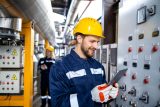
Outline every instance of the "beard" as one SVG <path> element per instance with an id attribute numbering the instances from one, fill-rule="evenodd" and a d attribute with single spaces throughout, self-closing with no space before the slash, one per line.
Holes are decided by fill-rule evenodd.
<path id="1" fill-rule="evenodd" d="M 82 44 L 81 49 L 84 55 L 88 58 L 94 57 L 93 56 L 96 49 L 92 47 L 86 48 L 85 49 L 85 45 L 84 47 Z"/>

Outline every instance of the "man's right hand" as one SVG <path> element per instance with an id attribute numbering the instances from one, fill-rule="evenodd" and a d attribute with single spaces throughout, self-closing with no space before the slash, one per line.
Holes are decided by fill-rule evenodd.
<path id="1" fill-rule="evenodd" d="M 100 102 L 101 103 L 106 102 L 111 99 L 109 97 L 110 90 L 111 90 L 113 86 L 112 85 L 108 86 L 105 82 L 105 84 L 102 84 L 95 87 L 91 90 L 92 100 L 96 102 Z"/>
<path id="2" fill-rule="evenodd" d="M 117 82 L 116 84 L 115 82 L 114 87 L 113 86 L 109 93 L 109 96 L 113 99 L 114 99 L 118 96 L 119 86 Z"/>

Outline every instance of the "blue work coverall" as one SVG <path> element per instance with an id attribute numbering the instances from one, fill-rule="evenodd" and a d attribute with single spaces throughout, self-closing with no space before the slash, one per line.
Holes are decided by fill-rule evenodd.
<path id="1" fill-rule="evenodd" d="M 92 101 L 91 90 L 96 86 L 101 84 L 106 83 L 105 75 L 104 72 L 104 68 L 99 62 L 92 58 L 84 59 L 80 58 L 76 52 L 72 49 L 70 54 L 69 54 L 62 59 L 62 60 L 57 62 L 51 67 L 50 76 L 50 85 L 51 103 L 52 107 L 102 107 L 102 105 L 103 104 Z"/>
<path id="2" fill-rule="evenodd" d="M 43 57 L 45 58 L 42 58 L 39 60 L 38 67 L 40 69 L 41 77 L 41 83 L 40 81 L 41 85 L 40 84 L 41 92 L 41 97 L 42 103 L 41 107 L 45 107 L 47 98 L 48 100 L 49 106 L 50 104 L 50 99 L 51 99 L 49 91 L 49 75 L 50 69 L 53 63 L 54 64 L 55 63 L 55 59 L 51 58 Z M 43 65 L 44 63 L 47 67 L 47 69 L 43 70 L 42 68 L 41 70 L 41 65 Z M 48 91 L 48 96 L 47 94 Z"/>

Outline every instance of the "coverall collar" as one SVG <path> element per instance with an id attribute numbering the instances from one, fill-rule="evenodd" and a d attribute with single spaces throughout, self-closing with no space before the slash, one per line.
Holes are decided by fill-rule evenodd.
<path id="1" fill-rule="evenodd" d="M 81 61 L 89 61 L 93 58 L 85 58 L 87 59 L 82 58 L 75 52 L 74 48 L 72 49 L 71 50 L 71 55 L 77 59 Z"/>

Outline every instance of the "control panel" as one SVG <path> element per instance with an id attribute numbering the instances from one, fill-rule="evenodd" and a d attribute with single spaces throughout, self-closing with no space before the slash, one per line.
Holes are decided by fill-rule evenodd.
<path id="1" fill-rule="evenodd" d="M 119 82 L 119 94 L 114 103 L 115 103 L 116 107 L 154 107 L 160 107 L 160 33 L 159 35 L 160 29 L 160 12 L 159 14 L 160 8 L 160 1 L 158 0 L 125 0 L 121 1 L 123 5 L 123 6 L 119 8 L 118 23 L 118 46 L 117 65 L 117 69 L 129 68 L 128 69 L 128 70 L 124 77 L 123 76 Z M 111 107 L 114 107 L 113 105 L 111 103 Z"/>
<path id="2" fill-rule="evenodd" d="M 18 68 L 22 67 L 22 56 L 21 58 L 22 51 L 22 47 L 18 46 L 0 46 L 0 68 Z"/>
<path id="3" fill-rule="evenodd" d="M 20 71 L 0 71 L 0 94 L 8 94 L 9 93 L 16 94 L 20 93 Z"/>

